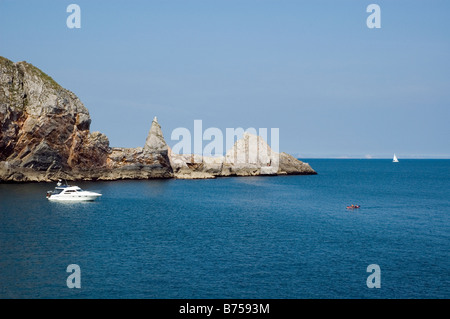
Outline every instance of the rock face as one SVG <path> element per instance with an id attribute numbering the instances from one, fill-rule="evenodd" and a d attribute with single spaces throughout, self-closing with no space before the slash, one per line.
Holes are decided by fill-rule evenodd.
<path id="1" fill-rule="evenodd" d="M 184 179 L 213 178 L 221 176 L 246 176 L 269 175 L 312 175 L 317 173 L 306 163 L 304 163 L 285 153 L 275 153 L 261 137 L 245 132 L 243 137 L 235 143 L 233 147 L 227 151 L 226 155 L 221 157 L 209 157 L 198 155 L 184 155 L 169 153 L 172 167 L 176 178 Z"/>
<path id="2" fill-rule="evenodd" d="M 157 121 L 157 117 L 155 117 L 152 122 L 152 124 L 147 138 L 145 144 L 143 151 L 147 153 L 150 153 L 159 152 L 163 150 L 166 151 L 168 150 L 168 146 L 165 141 L 162 132 L 161 127 Z"/>
<path id="3" fill-rule="evenodd" d="M 164 139 L 161 128 L 155 116 L 153 121 L 144 147 L 134 148 L 112 148 L 107 160 L 107 170 L 101 178 L 105 180 L 124 179 L 169 178 L 173 177 L 173 173 L 168 154 L 168 146 Z"/>
<path id="4" fill-rule="evenodd" d="M 71 179 L 103 179 L 172 177 L 172 172 L 167 154 L 167 145 L 159 151 L 161 133 L 159 123 L 152 126 L 144 151 L 138 149 L 118 151 L 110 148 L 108 138 L 103 134 L 89 131 L 91 120 L 88 111 L 76 95 L 60 86 L 50 77 L 34 66 L 25 62 L 14 63 L 0 56 L 0 181 L 50 181 L 60 178 Z"/>
<path id="5" fill-rule="evenodd" d="M 14 63 L 6 58 L 0 57 L 0 182 L 5 181 L 23 182 L 32 181 L 54 181 L 62 178 L 68 180 L 104 180 L 166 178 L 214 178 L 218 176 L 241 176 L 295 174 L 316 174 L 308 164 L 299 161 L 286 153 L 279 154 L 272 151 L 263 139 L 254 135 L 246 134 L 222 157 L 205 157 L 198 155 L 183 155 L 173 154 L 164 139 L 160 125 L 155 116 L 143 148 L 110 148 L 107 136 L 98 132 L 90 132 L 91 119 L 88 111 L 75 94 L 63 88 L 46 74 L 29 63 L 23 62 Z"/>

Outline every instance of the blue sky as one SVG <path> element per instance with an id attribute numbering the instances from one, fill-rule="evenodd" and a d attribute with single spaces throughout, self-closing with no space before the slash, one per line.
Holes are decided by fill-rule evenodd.
<path id="1" fill-rule="evenodd" d="M 204 128 L 217 127 L 224 131 L 228 127 L 280 128 L 280 150 L 304 157 L 390 157 L 395 152 L 400 157 L 450 157 L 450 42 L 449 1 L 335 1 L 232 0 L 88 1 L 38 1 L 0 0 L 0 55 L 16 62 L 25 60 L 42 69 L 64 87 L 74 92 L 90 111 L 92 121 L 91 130 L 106 133 L 112 146 L 134 147 L 143 146 L 153 117 L 157 116 L 168 144 L 172 146 L 177 142 L 169 140 L 172 130 L 178 127 L 193 129 L 194 120 L 202 119 Z M 381 6 L 381 29 L 368 29 L 366 8 L 371 2 Z M 81 8 L 81 29 L 68 29 L 66 6 L 76 2 Z"/>

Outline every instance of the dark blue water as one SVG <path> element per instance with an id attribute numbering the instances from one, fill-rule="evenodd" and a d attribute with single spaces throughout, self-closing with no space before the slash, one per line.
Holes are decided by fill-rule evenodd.
<path id="1" fill-rule="evenodd" d="M 450 160 L 403 160 L 396 165 L 389 160 L 312 160 L 308 162 L 320 173 L 316 176 L 250 177 L 207 180 L 126 181 L 77 183 L 80 187 L 100 192 L 104 195 L 98 202 L 65 204 L 49 202 L 45 199 L 45 192 L 53 188 L 52 184 L 0 184 L 0 297 L 5 298 L 450 298 Z M 69 289 L 66 285 L 68 264 L 78 264 L 81 268 L 81 289 Z M 377 263 L 381 269 L 381 289 L 368 289 L 366 267 Z M 347 211 L 346 206 L 353 203 L 362 205 L 359 210 Z"/>

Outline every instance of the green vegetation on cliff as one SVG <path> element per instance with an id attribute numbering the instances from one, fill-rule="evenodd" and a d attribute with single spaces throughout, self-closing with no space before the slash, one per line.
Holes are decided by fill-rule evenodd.
<path id="1" fill-rule="evenodd" d="M 31 64 L 26 62 L 27 61 L 21 61 L 23 62 L 18 62 L 18 65 L 21 65 L 29 71 L 34 75 L 35 75 L 39 78 L 45 83 L 49 84 L 52 88 L 56 89 L 60 89 L 62 88 L 54 79 L 44 72 L 38 68 Z"/>

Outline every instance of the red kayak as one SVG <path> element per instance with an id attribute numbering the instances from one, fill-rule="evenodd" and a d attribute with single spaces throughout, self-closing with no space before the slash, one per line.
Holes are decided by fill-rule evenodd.
<path id="1" fill-rule="evenodd" d="M 360 205 L 350 205 L 352 206 L 347 206 L 347 209 L 356 209 L 360 208 Z"/>

